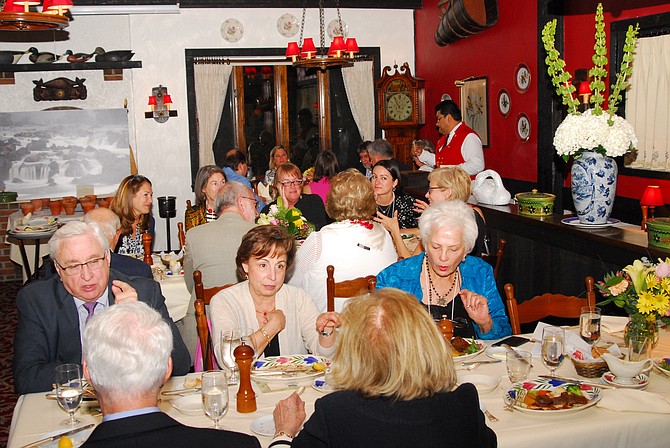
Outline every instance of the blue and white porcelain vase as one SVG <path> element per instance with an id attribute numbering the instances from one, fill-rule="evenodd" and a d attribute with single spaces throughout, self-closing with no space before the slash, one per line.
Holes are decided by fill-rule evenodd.
<path id="1" fill-rule="evenodd" d="M 616 193 L 616 188 L 618 169 L 617 165 L 613 158 L 605 156 L 594 151 L 583 151 L 581 157 L 574 161 L 571 171 L 571 189 L 575 208 L 581 223 L 588 224 L 606 224 L 611 214 Z"/>

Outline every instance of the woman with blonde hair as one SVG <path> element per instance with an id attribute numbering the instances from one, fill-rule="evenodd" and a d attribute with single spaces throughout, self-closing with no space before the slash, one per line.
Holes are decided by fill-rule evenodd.
<path id="1" fill-rule="evenodd" d="M 335 281 L 338 282 L 376 274 L 397 260 L 397 256 L 391 236 L 381 225 L 372 221 L 376 208 L 372 185 L 362 173 L 352 168 L 334 175 L 330 181 L 331 189 L 327 197 L 326 210 L 328 214 L 335 222 L 325 226 L 319 231 L 311 234 L 297 251 L 295 268 L 289 284 L 303 288 L 311 295 L 320 311 L 325 311 L 327 303 L 326 284 L 326 267 L 330 265 L 334 266 Z M 336 299 L 336 312 L 341 308 L 341 299 Z"/>
<path id="2" fill-rule="evenodd" d="M 274 184 L 275 176 L 277 168 L 287 163 L 290 163 L 290 155 L 288 149 L 281 145 L 276 145 L 270 152 L 269 168 L 266 172 L 263 181 L 258 183 L 258 195 L 262 198 L 265 203 L 270 202 L 274 197 L 272 189 Z"/>
<path id="3" fill-rule="evenodd" d="M 151 213 L 153 197 L 152 185 L 149 179 L 144 176 L 136 174 L 128 176 L 122 180 L 110 205 L 110 209 L 119 216 L 121 224 L 121 235 L 114 250 L 116 253 L 134 256 L 140 256 L 144 254 L 144 249 L 142 243 L 142 234 L 147 232 L 154 237 L 154 219 Z"/>
<path id="4" fill-rule="evenodd" d="M 341 322 L 338 344 L 333 361 L 333 386 L 339 390 L 316 400 L 314 413 L 304 425 L 303 429 L 296 435 L 305 417 L 304 403 L 295 393 L 279 403 L 274 412 L 276 435 L 272 445 L 342 447 L 350 448 L 375 446 L 386 447 L 464 447 L 495 447 L 497 442 L 495 433 L 486 426 L 475 387 L 468 383 L 456 387 L 456 375 L 450 346 L 442 336 L 431 318 L 411 295 L 396 289 L 388 288 L 376 291 L 371 297 L 360 297 L 351 301 L 340 316 Z"/>

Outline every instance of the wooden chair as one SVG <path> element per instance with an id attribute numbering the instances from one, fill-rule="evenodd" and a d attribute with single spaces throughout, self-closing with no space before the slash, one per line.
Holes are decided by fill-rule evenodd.
<path id="1" fill-rule="evenodd" d="M 327 295 L 327 311 L 334 311 L 334 301 L 335 297 L 341 297 L 348 298 L 367 293 L 372 293 L 376 287 L 376 277 L 372 275 L 357 278 L 352 280 L 348 280 L 340 282 L 335 282 L 334 277 L 334 266 L 330 265 L 326 267 L 327 273 L 326 285 Z"/>
<path id="2" fill-rule="evenodd" d="M 509 283 L 504 286 L 505 293 L 507 298 L 507 308 L 512 331 L 514 335 L 522 333 L 519 325 L 538 321 L 548 316 L 553 316 L 563 318 L 579 318 L 581 306 L 595 306 L 596 298 L 593 277 L 588 276 L 585 278 L 586 290 L 586 298 L 547 293 L 544 294 L 518 304 L 514 296 L 514 290 L 513 285 Z"/>
<path id="3" fill-rule="evenodd" d="M 195 315 L 198 335 L 203 356 L 203 365 L 205 371 L 212 370 L 214 366 L 212 361 L 213 349 L 214 344 L 210 333 L 206 313 L 206 305 L 209 305 L 211 299 L 216 293 L 233 285 L 231 284 L 209 288 L 204 288 L 202 281 L 202 273 L 198 270 L 194 270 L 193 275 L 196 298 L 194 303 L 195 307 Z"/>
<path id="4" fill-rule="evenodd" d="M 180 246 L 180 250 L 184 249 L 185 243 L 185 237 L 184 224 L 183 222 L 179 222 L 177 223 L 178 229 L 178 238 Z"/>
<path id="5" fill-rule="evenodd" d="M 480 257 L 492 266 L 494 270 L 494 278 L 497 282 L 499 270 L 502 263 L 504 252 L 507 242 L 506 240 L 502 238 L 498 240 L 498 244 L 497 249 L 495 255 L 489 254 L 484 254 Z"/>

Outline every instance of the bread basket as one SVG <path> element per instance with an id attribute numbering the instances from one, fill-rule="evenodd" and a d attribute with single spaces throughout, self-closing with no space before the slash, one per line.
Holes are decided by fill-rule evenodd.
<path id="1" fill-rule="evenodd" d="M 570 355 L 570 358 L 574 365 L 578 375 L 589 378 L 599 378 L 605 373 L 609 370 L 607 363 L 601 358 L 593 360 L 580 360 Z"/>

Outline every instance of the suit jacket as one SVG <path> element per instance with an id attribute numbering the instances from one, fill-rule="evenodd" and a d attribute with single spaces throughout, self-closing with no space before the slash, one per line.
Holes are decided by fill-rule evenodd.
<path id="1" fill-rule="evenodd" d="M 59 276 L 54 276 L 27 284 L 17 295 L 18 321 L 14 342 L 14 354 L 13 365 L 15 389 L 20 394 L 51 390 L 54 379 L 54 370 L 56 366 L 65 363 L 81 364 L 82 352 L 78 314 L 73 297 L 65 290 Z M 178 376 L 187 374 L 191 365 L 189 354 L 177 329 L 169 315 L 158 282 L 140 277 L 128 277 L 111 268 L 108 287 L 110 305 L 114 304 L 114 296 L 111 290 L 112 280 L 117 279 L 130 284 L 137 292 L 139 299 L 158 311 L 170 326 L 172 331 L 174 346 L 172 353 L 173 365 L 173 375 Z"/>
<path id="2" fill-rule="evenodd" d="M 111 262 L 110 267 L 127 276 L 135 276 L 153 279 L 153 274 L 150 266 L 143 261 L 130 256 L 110 252 L 111 258 Z M 57 274 L 53 261 L 45 264 L 45 271 L 44 276 L 47 277 Z"/>
<path id="3" fill-rule="evenodd" d="M 314 412 L 292 443 L 292 447 L 366 448 L 371 447 L 397 448 L 415 447 L 430 448 L 457 447 L 461 448 L 474 447 L 480 448 L 495 447 L 497 443 L 496 435 L 485 423 L 484 416 L 479 407 L 478 396 L 474 385 L 467 383 L 450 392 L 438 393 L 429 398 L 395 402 L 393 398 L 365 398 L 354 391 L 337 391 L 317 400 Z"/>
<path id="4" fill-rule="evenodd" d="M 260 448 L 260 443 L 255 437 L 240 433 L 230 431 L 188 427 L 178 422 L 166 414 L 161 412 L 152 413 L 103 422 L 96 427 L 82 447 L 91 448 L 124 447 L 122 448 L 145 447 L 184 447 L 197 446 L 201 448 L 223 448 L 227 447 L 236 448 Z"/>

